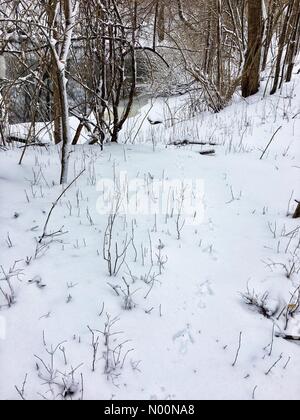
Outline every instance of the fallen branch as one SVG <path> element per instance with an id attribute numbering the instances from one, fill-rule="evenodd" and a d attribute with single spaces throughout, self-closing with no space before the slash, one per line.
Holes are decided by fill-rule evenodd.
<path id="1" fill-rule="evenodd" d="M 300 336 L 295 336 L 289 335 L 282 333 L 276 333 L 276 337 L 279 338 L 281 338 L 288 341 L 300 341 Z"/>
<path id="2" fill-rule="evenodd" d="M 26 144 L 22 146 L 18 146 L 19 149 L 23 149 L 29 147 L 43 147 L 47 149 L 48 147 L 48 145 L 47 144 L 38 142 L 39 143 L 32 143 Z"/>
<path id="3" fill-rule="evenodd" d="M 212 146 L 217 146 L 217 143 L 213 142 L 198 142 L 186 140 L 182 140 L 184 141 L 177 141 L 167 144 L 170 146 L 183 146 L 196 145 L 203 146 L 207 145 Z"/>
<path id="4" fill-rule="evenodd" d="M 199 152 L 200 155 L 204 156 L 215 155 L 215 150 L 213 149 L 205 151 L 203 151 Z"/>
<path id="5" fill-rule="evenodd" d="M 148 116 L 148 122 L 152 125 L 154 126 L 157 125 L 163 124 L 163 121 L 157 120 L 151 120 Z"/>
<path id="6" fill-rule="evenodd" d="M 28 139 L 27 139 L 11 135 L 13 136 L 10 136 L 6 139 L 7 143 L 20 143 L 25 145 L 23 146 L 19 146 L 19 148 L 25 148 L 31 146 L 31 147 L 35 146 L 40 147 L 44 147 L 48 146 L 46 144 L 39 141 L 33 141 L 29 142 Z"/>
<path id="7" fill-rule="evenodd" d="M 28 142 L 27 139 L 22 138 L 15 136 L 10 136 L 6 139 L 7 143 L 11 143 L 16 142 L 26 144 Z"/>

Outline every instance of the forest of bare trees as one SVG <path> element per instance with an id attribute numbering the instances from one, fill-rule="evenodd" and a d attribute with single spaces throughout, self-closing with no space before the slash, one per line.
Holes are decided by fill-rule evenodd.
<path id="1" fill-rule="evenodd" d="M 144 90 L 153 95 L 178 94 L 190 93 L 193 109 L 197 112 L 207 108 L 216 113 L 226 107 L 235 93 L 241 91 L 245 98 L 258 92 L 262 76 L 267 80 L 267 93 L 274 94 L 284 83 L 291 80 L 296 56 L 300 45 L 300 0 L 177 0 L 170 4 L 164 0 L 90 0 L 86 1 L 76 0 L 2 0 L 0 6 L 0 136 L 2 145 L 15 140 L 10 137 L 8 127 L 12 123 L 31 123 L 27 138 L 21 139 L 27 144 L 37 142 L 36 121 L 47 124 L 56 144 L 62 143 L 62 160 L 61 183 L 67 183 L 68 158 L 71 145 L 76 145 L 84 127 L 90 132 L 90 144 L 118 141 L 118 136 L 128 117 L 136 94 Z M 71 133 L 69 121 L 70 116 L 76 117 L 79 123 L 75 135 Z"/>

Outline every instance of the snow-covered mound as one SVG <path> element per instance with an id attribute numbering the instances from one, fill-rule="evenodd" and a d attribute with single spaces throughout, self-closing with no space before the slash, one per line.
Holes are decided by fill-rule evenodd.
<path id="1" fill-rule="evenodd" d="M 300 336 L 299 289 L 299 255 L 300 233 L 299 221 L 291 217 L 295 207 L 294 199 L 300 199 L 299 177 L 300 171 L 300 79 L 295 75 L 295 82 L 284 86 L 280 94 L 270 97 L 259 94 L 247 102 L 239 98 L 220 114 L 212 115 L 208 113 L 187 120 L 182 104 L 166 103 L 160 99 L 142 107 L 140 114 L 133 117 L 123 131 L 121 145 L 107 145 L 102 153 L 99 147 L 77 146 L 71 155 L 70 180 L 86 169 L 54 208 L 45 230 L 45 224 L 52 205 L 62 192 L 58 179 L 60 165 L 58 148 L 28 148 L 21 167 L 17 165 L 21 150 L 14 148 L 0 152 L 0 288 L 0 398 L 95 399 L 300 399 L 299 373 L 300 349 L 296 342 L 283 338 Z M 113 218 L 108 215 L 109 205 L 117 190 L 128 206 Z M 195 224 L 189 221 L 180 200 L 193 202 Z M 204 193 L 199 196 L 188 194 L 185 185 L 204 185 Z M 205 145 L 165 146 L 183 140 Z M 263 157 L 262 153 L 279 127 L 281 127 Z M 148 121 L 160 120 L 163 124 L 151 125 Z M 156 208 L 160 199 L 168 205 Z M 140 209 L 147 202 L 152 210 Z M 204 212 L 199 223 L 197 217 L 200 211 Z M 212 150 L 214 154 L 200 155 Z"/>

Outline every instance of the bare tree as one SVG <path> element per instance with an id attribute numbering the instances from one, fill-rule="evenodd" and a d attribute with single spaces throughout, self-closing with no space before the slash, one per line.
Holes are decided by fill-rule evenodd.
<path id="1" fill-rule="evenodd" d="M 294 0 L 289 0 L 286 5 L 286 10 L 284 9 L 283 13 L 285 13 L 279 39 L 278 47 L 278 51 L 276 61 L 274 80 L 273 86 L 271 91 L 271 95 L 275 94 L 278 88 L 280 81 L 280 77 L 282 70 L 282 63 L 284 54 L 284 50 L 286 46 L 287 42 L 288 35 L 289 29 L 289 25 L 292 14 L 294 4 Z"/>
<path id="2" fill-rule="evenodd" d="M 242 82 L 242 93 L 244 97 L 248 97 L 257 93 L 259 89 L 260 85 L 261 56 L 262 47 L 263 25 L 263 15 L 262 0 L 248 0 L 248 44 Z"/>
<path id="3" fill-rule="evenodd" d="M 298 52 L 300 35 L 300 0 L 295 0 L 294 5 L 293 12 L 291 20 L 291 33 L 289 41 L 287 50 L 286 63 L 287 67 L 286 76 L 286 82 L 290 82 L 292 78 L 292 75 L 295 63 L 295 60 Z"/>
<path id="4" fill-rule="evenodd" d="M 52 54 L 50 67 L 49 71 L 52 84 L 52 104 L 51 108 L 52 114 L 52 118 L 54 126 L 54 138 L 55 144 L 59 144 L 62 140 L 63 134 L 62 135 L 61 112 L 61 106 L 59 84 L 59 80 L 57 76 L 57 72 L 55 59 Z M 53 37 L 58 43 L 59 39 L 59 35 L 56 29 L 58 24 L 58 15 L 57 10 L 59 6 L 58 0 L 50 0 L 47 6 L 47 10 L 50 28 L 53 28 Z"/>
<path id="5" fill-rule="evenodd" d="M 5 105 L 5 101 L 3 99 L 2 90 L 4 89 L 4 85 L 3 82 L 6 76 L 6 65 L 5 58 L 3 54 L 1 54 L 1 49 L 0 51 L 0 141 L 3 146 L 7 145 L 6 144 L 5 135 L 5 131 L 7 120 L 7 113 Z"/>
<path id="6" fill-rule="evenodd" d="M 62 142 L 63 140 L 61 162 L 62 160 L 60 182 L 65 185 L 68 181 L 68 165 L 70 153 L 70 146 L 72 141 L 71 136 L 71 132 L 69 116 L 69 104 L 67 90 L 67 83 L 66 68 L 72 41 L 72 35 L 75 27 L 77 12 L 78 14 L 79 1 L 75 0 L 73 5 L 72 0 L 63 0 L 59 3 L 55 1 L 50 3 L 49 9 L 51 10 L 49 24 L 49 34 L 47 35 L 49 46 L 51 50 L 59 93 L 60 113 L 62 136 Z M 57 32 L 55 28 L 57 20 L 58 18 L 61 29 L 59 36 L 59 42 L 57 39 Z"/>

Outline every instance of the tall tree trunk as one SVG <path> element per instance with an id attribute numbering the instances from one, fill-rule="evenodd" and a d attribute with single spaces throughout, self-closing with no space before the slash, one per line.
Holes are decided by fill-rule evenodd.
<path id="1" fill-rule="evenodd" d="M 52 25 L 50 33 L 51 33 L 49 44 L 52 53 L 53 73 L 54 77 L 54 70 L 57 82 L 60 107 L 60 114 L 59 118 L 61 126 L 61 138 L 62 142 L 61 161 L 61 170 L 60 183 L 65 185 L 68 181 L 68 164 L 70 153 L 70 146 L 72 142 L 69 115 L 69 104 L 67 90 L 66 68 L 69 54 L 72 42 L 72 36 L 75 24 L 75 19 L 79 4 L 77 0 L 73 9 L 72 0 L 61 0 L 60 17 L 61 31 L 59 39 L 62 41 L 57 46 L 56 37 L 56 32 Z M 52 7 L 55 7 L 54 16 L 56 16 L 58 11 L 56 10 L 57 4 L 55 0 L 51 0 Z"/>
<path id="2" fill-rule="evenodd" d="M 59 79 L 57 76 L 56 62 L 53 56 L 51 58 L 50 70 L 49 73 L 51 81 L 52 90 L 52 94 L 51 115 L 54 127 L 54 138 L 55 144 L 59 144 L 62 140 L 61 108 L 59 87 Z M 57 18 L 56 12 L 58 5 L 58 0 L 49 0 L 48 11 L 49 26 L 51 27 L 55 26 Z M 54 29 L 53 34 L 53 38 L 57 41 L 59 38 L 59 34 Z"/>
<path id="3" fill-rule="evenodd" d="M 220 94 L 222 93 L 223 77 L 222 53 L 222 31 L 223 33 L 222 24 L 222 0 L 217 0 L 216 8 L 217 12 L 217 65 L 217 87 Z"/>
<path id="4" fill-rule="evenodd" d="M 72 141 L 71 137 L 71 133 L 69 117 L 69 106 L 67 94 L 67 81 L 65 71 L 65 69 L 60 70 L 57 76 L 59 80 L 59 87 L 61 110 L 61 115 L 62 137 L 63 143 L 62 148 L 61 161 L 62 165 L 60 183 L 65 185 L 68 181 L 68 165 L 70 154 L 70 146 Z"/>
<path id="5" fill-rule="evenodd" d="M 136 91 L 137 77 L 137 70 L 136 49 L 135 51 L 136 43 L 137 20 L 138 8 L 137 0 L 134 0 L 131 13 L 132 13 L 132 36 L 130 50 L 130 60 L 131 78 L 130 89 L 127 100 L 127 103 L 123 112 L 120 117 L 118 109 L 119 103 L 119 98 L 117 100 L 115 106 L 113 110 L 114 114 L 114 126 L 111 139 L 112 142 L 118 142 L 118 136 L 129 116 L 132 108 Z M 123 72 L 121 72 L 120 80 L 120 84 L 117 89 L 117 97 L 119 97 L 120 93 L 124 83 L 125 78 Z M 124 56 L 121 60 L 125 60 Z"/>
<path id="6" fill-rule="evenodd" d="M 5 134 L 5 130 L 7 123 L 7 112 L 5 104 L 5 100 L 2 94 L 1 79 L 5 79 L 6 75 L 6 63 L 4 55 L 3 55 L 0 50 L 0 141 L 5 147 L 6 143 Z"/>
<path id="7" fill-rule="evenodd" d="M 157 31 L 158 27 L 159 11 L 159 0 L 156 0 L 154 16 L 154 20 L 153 37 L 153 48 L 154 52 L 156 50 L 157 40 Z"/>
<path id="8" fill-rule="evenodd" d="M 248 46 L 245 63 L 242 81 L 242 93 L 243 97 L 248 97 L 255 94 L 259 91 L 260 85 L 261 58 L 263 29 L 263 15 L 262 0 L 248 0 Z"/>
<path id="9" fill-rule="evenodd" d="M 290 0 L 288 6 L 286 14 L 284 20 L 283 26 L 280 37 L 279 41 L 278 52 L 276 63 L 275 75 L 274 80 L 273 86 L 271 91 L 271 95 L 275 94 L 278 88 L 278 87 L 280 80 L 280 76 L 282 68 L 282 59 L 284 52 L 284 48 L 286 44 L 287 35 L 288 31 L 289 23 L 293 7 L 294 0 Z"/>
<path id="10" fill-rule="evenodd" d="M 204 74 L 209 74 L 210 68 L 210 63 L 211 45 L 211 41 L 212 33 L 211 35 L 212 25 L 212 11 L 210 3 L 208 1 L 207 20 L 207 26 L 206 43 L 204 59 Z"/>
<path id="11" fill-rule="evenodd" d="M 296 0 L 293 13 L 292 28 L 291 38 L 289 43 L 287 55 L 287 63 L 286 82 L 290 82 L 292 78 L 292 75 L 295 63 L 295 59 L 297 54 L 297 37 L 299 36 L 300 26 L 300 0 Z"/>
<path id="12" fill-rule="evenodd" d="M 158 29 L 158 33 L 159 41 L 162 42 L 164 41 L 165 37 L 165 5 L 162 1 L 160 6 L 158 16 L 158 23 L 157 21 Z"/>
<path id="13" fill-rule="evenodd" d="M 56 145 L 60 143 L 62 140 L 62 131 L 61 116 L 62 112 L 61 107 L 59 87 L 59 81 L 57 77 L 57 73 L 55 69 L 55 65 L 52 61 L 51 70 L 51 77 L 53 94 L 51 110 L 53 125 L 54 123 L 54 140 Z"/>
<path id="14" fill-rule="evenodd" d="M 273 35 L 274 27 L 274 20 L 277 4 L 276 0 L 270 0 L 268 10 L 268 14 L 266 28 L 266 33 L 265 37 L 264 48 L 262 66 L 262 71 L 265 71 L 267 65 L 269 53 Z"/>
<path id="15" fill-rule="evenodd" d="M 69 104 L 67 90 L 66 68 L 72 41 L 72 36 L 75 23 L 75 19 L 78 3 L 75 4 L 74 11 L 73 8 L 72 0 L 64 0 L 63 4 L 65 23 L 64 37 L 61 48 L 60 55 L 57 62 L 58 75 L 60 95 L 61 113 L 62 137 L 63 143 L 61 161 L 62 163 L 60 183 L 65 185 L 68 181 L 68 171 L 70 152 L 70 146 L 72 141 L 71 136 L 71 131 L 69 115 Z"/>

